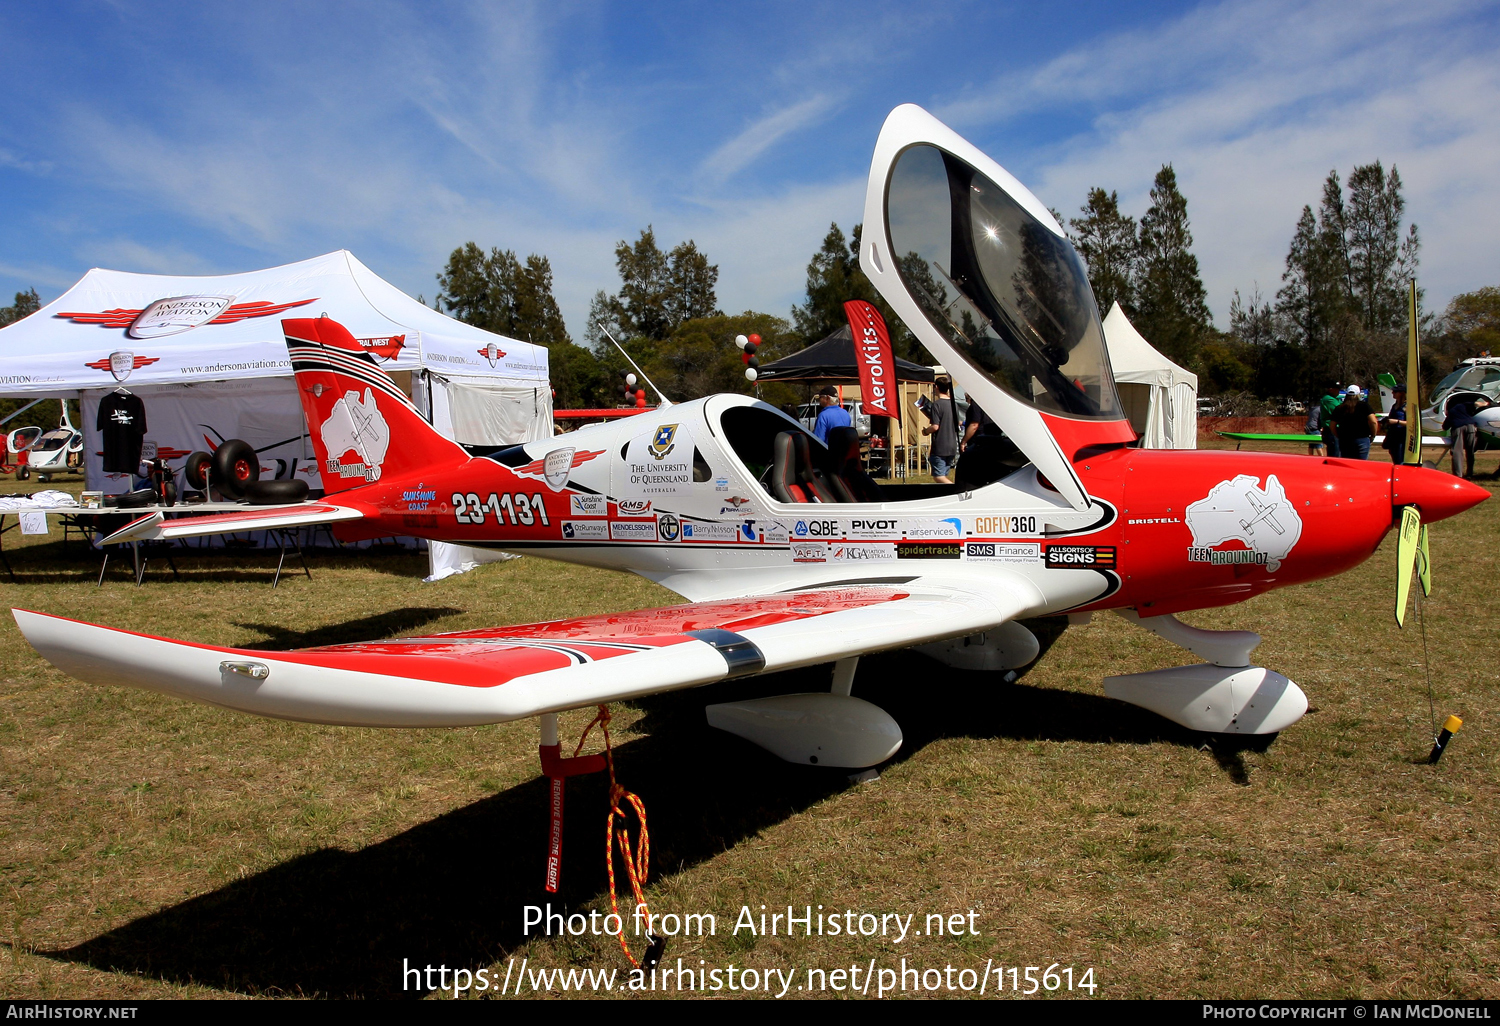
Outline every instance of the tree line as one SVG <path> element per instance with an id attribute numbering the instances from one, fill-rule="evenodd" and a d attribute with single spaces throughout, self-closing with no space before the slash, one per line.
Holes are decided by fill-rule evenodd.
<path id="1" fill-rule="evenodd" d="M 437 308 L 475 326 L 547 347 L 556 408 L 607 408 L 622 405 L 628 363 L 605 334 L 612 335 L 670 400 L 679 401 L 716 392 L 752 392 L 733 339 L 738 334 L 760 334 L 760 355 L 766 362 L 795 351 L 800 340 L 784 318 L 751 310 L 731 316 L 719 309 L 716 292 L 719 270 L 690 238 L 665 252 L 650 225 L 632 242 L 621 239 L 614 250 L 620 286 L 613 294 L 600 289 L 593 297 L 581 344 L 573 344 L 553 294 L 553 275 L 548 257 L 532 253 L 522 262 L 513 251 L 493 248 L 487 253 L 472 241 L 454 249 L 438 278 Z M 761 394 L 778 403 L 797 398 L 786 386 L 767 382 Z"/>
<path id="2" fill-rule="evenodd" d="M 1344 182 L 1335 168 L 1325 179 L 1317 207 L 1306 204 L 1293 230 L 1275 299 L 1263 297 L 1257 285 L 1246 296 L 1234 291 L 1227 332 L 1214 327 L 1193 253 L 1187 207 L 1170 164 L 1160 169 L 1151 192 L 1151 205 L 1138 223 L 1120 211 L 1116 192 L 1091 188 L 1078 216 L 1069 220 L 1070 236 L 1085 262 L 1102 314 L 1116 300 L 1146 338 L 1168 356 L 1199 375 L 1201 393 L 1246 392 L 1262 397 L 1308 397 L 1327 384 L 1359 381 L 1369 385 L 1380 372 L 1404 373 L 1408 320 L 1408 288 L 1419 269 L 1420 235 L 1416 224 L 1407 223 L 1400 174 L 1379 161 L 1354 167 Z M 1429 387 L 1463 358 L 1491 348 L 1500 335 L 1500 289 L 1490 287 L 1455 297 L 1442 317 L 1418 313 L 1424 344 L 1423 379 Z"/>

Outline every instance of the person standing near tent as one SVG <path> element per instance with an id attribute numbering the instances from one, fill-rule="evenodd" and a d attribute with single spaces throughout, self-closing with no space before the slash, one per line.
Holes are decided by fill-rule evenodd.
<path id="1" fill-rule="evenodd" d="M 816 393 L 816 398 L 821 408 L 814 425 L 813 434 L 818 440 L 826 445 L 828 432 L 835 428 L 852 426 L 852 419 L 847 411 L 839 404 L 837 390 L 832 386 L 825 386 Z"/>
<path id="2" fill-rule="evenodd" d="M 957 461 L 958 451 L 958 420 L 950 381 L 944 377 L 935 380 L 936 397 L 927 412 L 930 422 L 921 429 L 923 434 L 933 436 L 930 453 L 930 459 L 934 482 L 940 484 L 953 484 L 952 480 L 947 474 Z"/>

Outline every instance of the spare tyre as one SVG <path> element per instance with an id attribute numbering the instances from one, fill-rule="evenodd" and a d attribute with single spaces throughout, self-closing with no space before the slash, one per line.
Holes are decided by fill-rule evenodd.
<path id="1" fill-rule="evenodd" d="M 251 505 L 268 505 L 300 502 L 307 498 L 309 487 L 305 480 L 271 480 L 249 482 L 244 489 L 244 496 Z"/>
<path id="2" fill-rule="evenodd" d="M 158 495 L 152 488 L 145 488 L 124 493 L 118 496 L 117 506 L 121 508 L 132 508 L 157 505 Z"/>
<path id="3" fill-rule="evenodd" d="M 239 439 L 230 439 L 217 447 L 213 455 L 211 472 L 213 485 L 227 500 L 234 501 L 245 498 L 245 488 L 250 483 L 258 481 L 260 472 L 259 458 L 249 443 Z"/>
<path id="4" fill-rule="evenodd" d="M 208 478 L 212 461 L 212 457 L 208 452 L 196 451 L 189 455 L 184 466 L 184 480 L 191 489 L 198 491 L 205 491 L 208 485 Z"/>

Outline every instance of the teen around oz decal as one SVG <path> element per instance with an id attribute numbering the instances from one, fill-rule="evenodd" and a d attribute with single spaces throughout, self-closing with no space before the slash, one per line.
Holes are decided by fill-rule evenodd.
<path id="1" fill-rule="evenodd" d="M 1267 475 L 1265 487 L 1261 489 L 1257 476 L 1241 475 L 1215 485 L 1206 497 L 1186 507 L 1185 518 L 1192 535 L 1192 544 L 1188 550 L 1188 561 L 1219 565 L 1240 564 L 1262 565 L 1274 574 L 1299 540 L 1303 527 L 1301 519 L 1276 476 Z M 1218 547 L 1238 541 L 1244 548 L 1223 549 Z"/>

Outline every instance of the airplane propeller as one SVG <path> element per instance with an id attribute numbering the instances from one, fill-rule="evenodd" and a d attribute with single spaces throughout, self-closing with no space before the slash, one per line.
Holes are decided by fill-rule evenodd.
<path id="1" fill-rule="evenodd" d="M 1417 569 L 1424 597 L 1431 594 L 1431 567 L 1426 526 L 1422 523 L 1419 509 L 1414 504 L 1403 507 L 1397 550 L 1397 580 L 1395 616 L 1399 628 L 1404 626 L 1413 571 Z M 1421 466 L 1422 430 L 1419 412 L 1414 425 L 1411 410 L 1420 411 L 1419 388 L 1419 353 L 1417 297 L 1417 285 L 1414 278 L 1410 282 L 1408 302 L 1409 323 L 1406 379 L 1407 391 L 1407 430 L 1402 466 Z"/>

